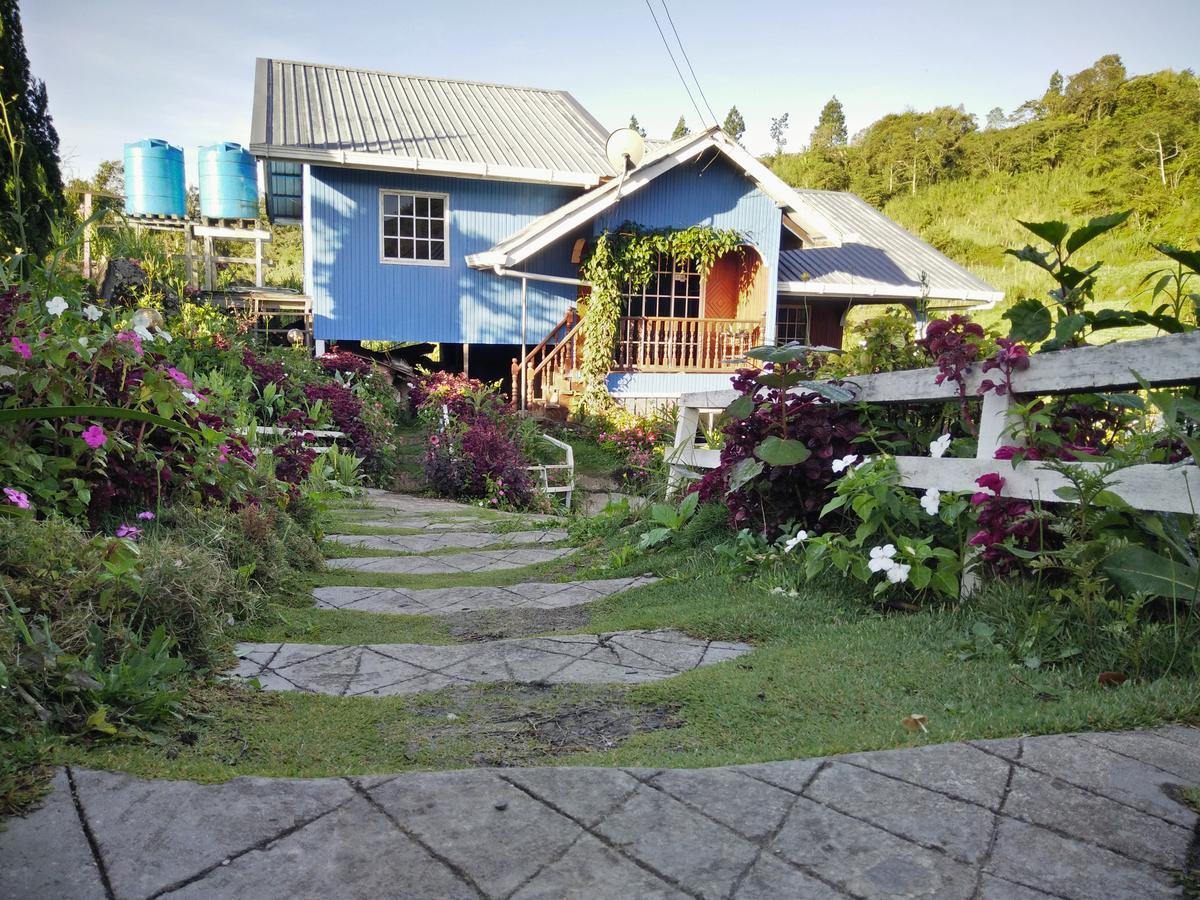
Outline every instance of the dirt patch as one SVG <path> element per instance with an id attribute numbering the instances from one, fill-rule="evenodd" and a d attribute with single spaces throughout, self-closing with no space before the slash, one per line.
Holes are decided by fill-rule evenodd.
<path id="1" fill-rule="evenodd" d="M 675 706 L 639 704 L 630 700 L 627 689 L 555 685 L 498 685 L 441 692 L 437 704 L 413 711 L 425 726 L 418 740 L 445 748 L 461 747 L 462 763 L 483 766 L 524 766 L 544 763 L 551 758 L 584 752 L 610 750 L 634 734 L 665 728 L 678 728 L 684 724 Z"/>
<path id="2" fill-rule="evenodd" d="M 467 642 L 494 640 L 581 629 L 590 624 L 590 614 L 583 605 L 550 610 L 534 609 L 515 609 L 462 612 L 442 617 L 448 626 L 450 633 L 455 640 Z"/>

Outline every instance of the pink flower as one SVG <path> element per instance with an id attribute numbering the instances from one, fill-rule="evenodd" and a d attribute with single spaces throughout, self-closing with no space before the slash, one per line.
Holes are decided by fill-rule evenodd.
<path id="1" fill-rule="evenodd" d="M 156 516 L 154 512 L 150 511 L 145 511 L 137 513 L 137 519 L 143 521 L 151 521 L 155 520 Z"/>
<path id="2" fill-rule="evenodd" d="M 140 357 L 143 353 L 142 348 L 141 339 L 134 331 L 124 331 L 117 334 L 117 340 L 119 341 L 132 343 L 136 354 Z"/>
<path id="3" fill-rule="evenodd" d="M 4 493 L 8 502 L 22 509 L 29 509 L 31 506 L 28 495 L 21 491 L 13 488 L 4 488 Z"/>
<path id="4" fill-rule="evenodd" d="M 981 487 L 992 491 L 996 494 L 999 494 L 1006 480 L 997 473 L 988 473 L 976 479 L 976 483 Z"/>
<path id="5" fill-rule="evenodd" d="M 132 540 L 136 540 L 142 535 L 142 529 L 128 524 L 122 524 L 116 529 L 115 534 L 117 538 L 127 538 Z"/>
<path id="6" fill-rule="evenodd" d="M 194 386 L 192 382 L 186 374 L 173 367 L 169 367 L 167 371 L 168 375 L 178 384 L 183 387 L 189 389 Z"/>
<path id="7" fill-rule="evenodd" d="M 230 450 L 230 447 L 226 442 L 218 446 L 219 455 L 217 460 L 222 463 L 228 462 L 228 454 Z"/>
<path id="8" fill-rule="evenodd" d="M 30 346 L 16 337 L 11 338 L 11 339 L 11 344 L 16 353 L 26 360 L 31 359 L 32 355 Z"/>
<path id="9" fill-rule="evenodd" d="M 92 425 L 82 433 L 83 440 L 93 449 L 98 449 L 106 443 L 108 438 L 103 428 L 97 425 Z"/>

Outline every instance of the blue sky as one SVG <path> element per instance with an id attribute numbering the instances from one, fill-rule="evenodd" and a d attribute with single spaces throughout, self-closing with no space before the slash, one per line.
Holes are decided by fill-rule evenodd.
<path id="1" fill-rule="evenodd" d="M 185 146 L 191 163 L 197 146 L 222 140 L 248 141 L 254 60 L 264 55 L 393 71 L 555 88 L 569 91 L 610 129 L 625 124 L 634 112 L 652 136 L 666 136 L 682 112 L 694 128 L 698 120 L 664 49 L 644 0 L 605 0 L 581 3 L 465 0 L 390 3 L 377 0 L 203 0 L 23 0 L 23 22 L 33 71 L 46 82 L 68 172 L 89 175 L 102 158 L 120 158 L 123 142 L 157 136 Z M 770 117 L 790 113 L 789 148 L 802 147 L 824 102 L 834 93 L 843 101 L 852 133 L 889 111 L 960 103 L 982 119 L 996 105 L 1008 110 L 1041 93 L 1056 67 L 1069 76 L 1109 51 L 1120 53 L 1131 73 L 1197 66 L 1200 0 L 1094 0 L 1090 2 L 942 0 L 845 2 L 668 0 L 670 10 L 709 103 L 720 119 L 736 103 L 749 124 L 745 144 L 756 153 L 768 150 Z"/>

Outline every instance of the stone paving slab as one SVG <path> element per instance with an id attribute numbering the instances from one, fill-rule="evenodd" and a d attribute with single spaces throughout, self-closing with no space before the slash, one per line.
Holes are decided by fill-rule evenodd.
<path id="1" fill-rule="evenodd" d="M 419 615 L 446 615 L 461 612 L 501 609 L 556 609 L 586 604 L 617 593 L 654 583 L 655 577 L 639 577 L 556 583 L 531 582 L 505 586 L 418 589 L 345 587 L 329 586 L 314 589 L 315 607 L 322 608 Z"/>
<path id="2" fill-rule="evenodd" d="M 427 553 L 432 551 L 450 549 L 476 549 L 501 545 L 520 545 L 556 543 L 567 539 L 568 533 L 562 529 L 546 529 L 530 531 L 496 532 L 452 531 L 417 535 L 363 535 L 329 534 L 326 539 L 337 543 L 359 548 L 415 553 Z"/>
<path id="3" fill-rule="evenodd" d="M 381 696 L 422 692 L 477 683 L 639 683 L 658 680 L 748 653 L 750 645 L 694 639 L 673 630 L 509 639 L 463 645 L 388 644 L 355 646 L 263 643 L 238 645 L 239 666 L 231 675 L 238 678 L 257 678 L 266 690 L 293 690 L 341 696 Z"/>
<path id="4" fill-rule="evenodd" d="M 355 557 L 326 560 L 326 566 L 331 569 L 402 575 L 436 575 L 483 572 L 525 567 L 558 559 L 573 553 L 575 548 L 534 547 L 521 549 L 471 551 L 430 556 Z"/>
<path id="5" fill-rule="evenodd" d="M 635 898 L 936 898 L 1112 900 L 1181 897 L 1173 874 L 1184 867 L 1198 816 L 1170 798 L 1171 787 L 1200 780 L 1200 730 L 1175 728 L 1115 735 L 1061 735 L 1002 742 L 959 743 L 828 758 L 693 770 L 558 768 L 476 770 L 377 777 L 308 780 L 241 778 L 217 785 L 142 780 L 124 774 L 75 769 L 57 775 L 46 805 L 0 832 L 0 896 L 62 898 L 177 896 L 192 898 L 384 897 L 581 898 L 608 900 Z M 1079 760 L 1099 744 L 1120 745 L 1130 765 L 1089 788 L 1077 787 Z M 1141 785 L 1156 782 L 1172 812 L 1149 823 L 1127 800 L 1142 792 L 1122 787 L 1126 777 Z M 1170 759 L 1184 771 L 1173 775 L 1154 761 L 1164 740 L 1173 742 Z M 984 752 L 1005 768 L 1005 786 L 996 794 Z M 1045 776 L 1062 759 L 1068 777 Z M 978 774 L 987 784 L 980 790 L 966 789 Z M 1007 758 L 988 750 L 1016 745 Z"/>

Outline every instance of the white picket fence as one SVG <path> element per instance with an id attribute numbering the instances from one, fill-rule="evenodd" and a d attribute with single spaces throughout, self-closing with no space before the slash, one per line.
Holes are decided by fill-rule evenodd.
<path id="1" fill-rule="evenodd" d="M 1200 384 L 1200 330 L 1189 333 L 1034 355 L 1027 370 L 1014 374 L 1012 381 L 1019 403 L 1022 397 L 1138 389 L 1138 378 L 1155 387 Z M 978 453 L 974 459 L 903 456 L 895 458 L 902 486 L 953 491 L 977 491 L 975 480 L 986 473 L 997 472 L 1005 479 L 1003 495 L 1039 501 L 1059 501 L 1055 491 L 1069 482 L 1042 463 L 1027 460 L 1016 465 L 993 457 L 1000 446 L 1023 444 L 1009 413 L 1015 398 L 989 392 L 983 399 L 979 425 Z M 1122 469 L 1112 476 L 1109 488 L 1136 509 L 1193 514 L 1200 513 L 1200 469 L 1193 463 L 1176 465 L 1146 464 Z M 674 448 L 668 455 L 673 485 L 719 465 L 720 450 L 695 446 L 701 412 L 725 408 L 740 394 L 730 389 L 681 395 Z M 873 403 L 957 402 L 957 387 L 951 383 L 935 384 L 935 367 L 846 379 L 857 400 Z M 966 383 L 968 396 L 974 396 L 983 377 L 976 366 Z M 1078 462 L 1070 465 L 1098 468 L 1099 462 Z"/>

